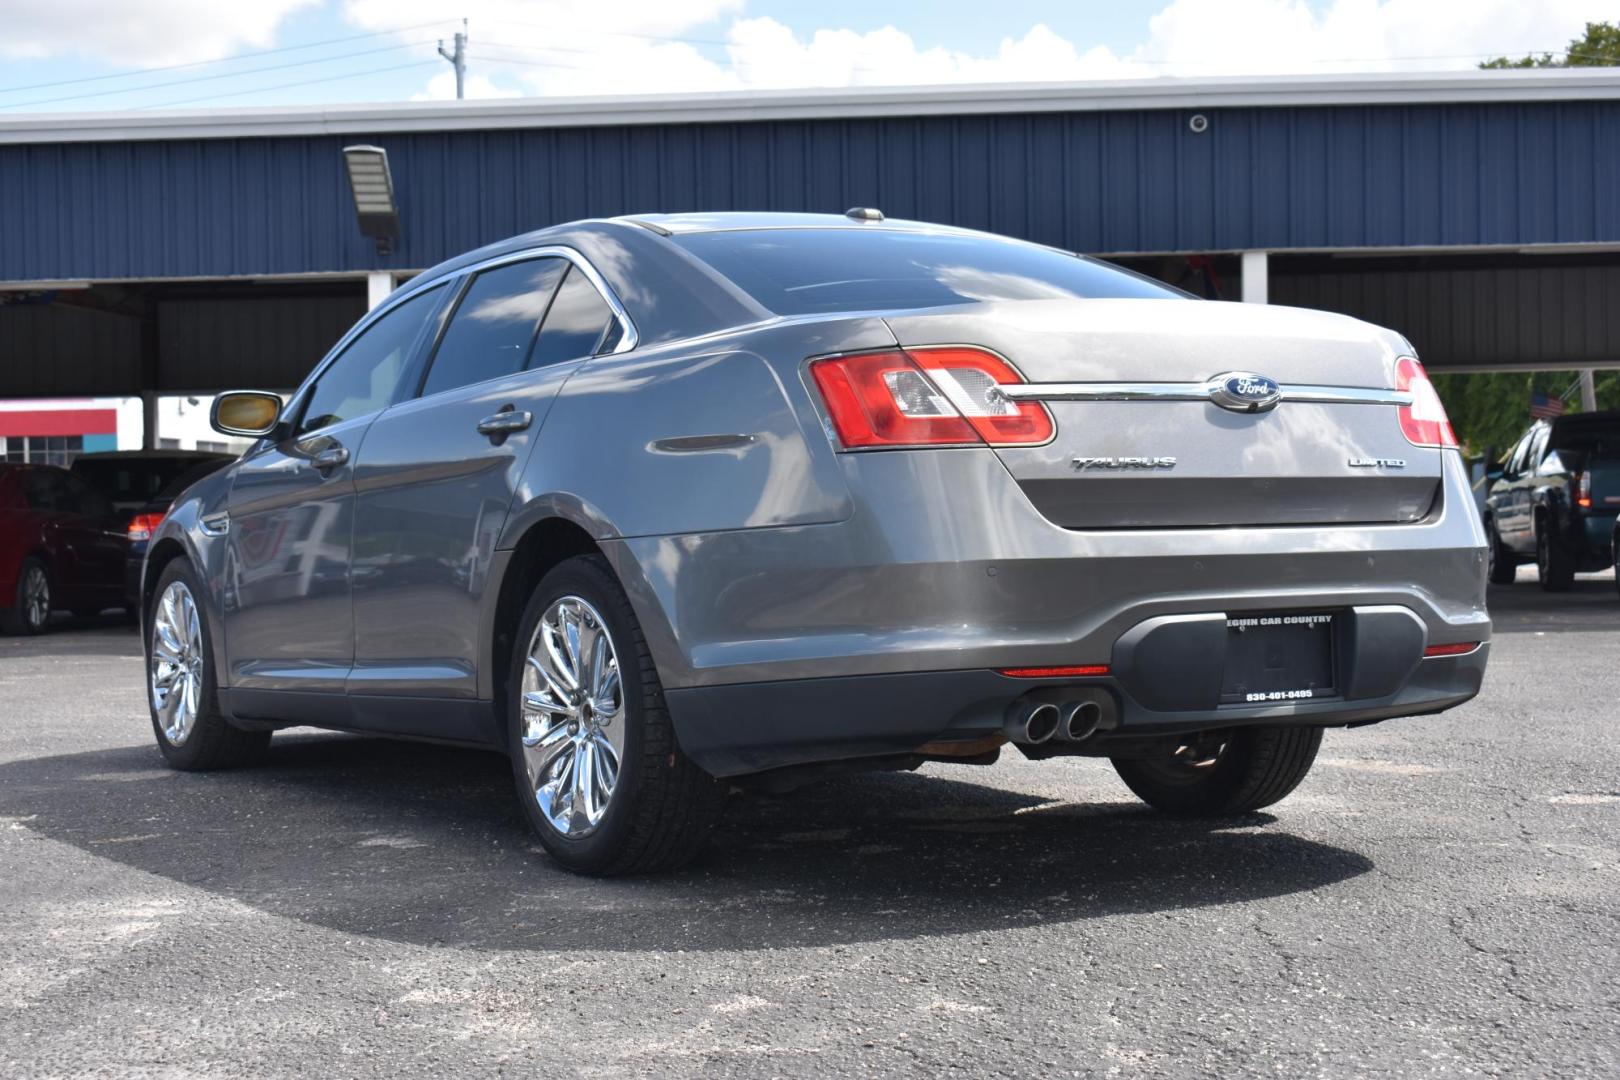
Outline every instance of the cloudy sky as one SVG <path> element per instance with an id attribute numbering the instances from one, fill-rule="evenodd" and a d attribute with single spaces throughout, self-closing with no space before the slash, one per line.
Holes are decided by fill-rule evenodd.
<path id="1" fill-rule="evenodd" d="M 469 97 L 594 95 L 779 88 L 1472 68 L 1482 56 L 1560 50 L 1589 20 L 1615 19 L 1614 3 L 1589 0 L 1033 0 L 961 3 L 938 0 L 460 0 L 0 0 L 0 114 L 172 107 L 194 108 L 453 98 L 453 76 L 434 46 L 469 20 Z"/>

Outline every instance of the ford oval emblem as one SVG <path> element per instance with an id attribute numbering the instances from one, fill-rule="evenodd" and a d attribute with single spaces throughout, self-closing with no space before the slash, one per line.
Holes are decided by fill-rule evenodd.
<path id="1" fill-rule="evenodd" d="M 1229 372 L 1213 377 L 1208 385 L 1211 400 L 1220 407 L 1234 411 L 1247 412 L 1265 411 L 1273 407 L 1281 400 L 1282 392 L 1278 383 L 1269 377 L 1249 372 Z"/>

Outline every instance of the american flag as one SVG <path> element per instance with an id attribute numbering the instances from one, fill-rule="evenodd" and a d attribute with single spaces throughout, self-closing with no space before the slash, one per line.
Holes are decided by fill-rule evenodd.
<path id="1" fill-rule="evenodd" d="M 1532 392 L 1530 399 L 1530 414 L 1533 419 L 1549 419 L 1561 416 L 1565 410 L 1565 403 L 1561 397 L 1553 397 L 1541 392 Z"/>

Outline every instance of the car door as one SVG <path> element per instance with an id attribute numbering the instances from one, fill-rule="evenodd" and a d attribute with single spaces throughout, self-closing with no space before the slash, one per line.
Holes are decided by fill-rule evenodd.
<path id="1" fill-rule="evenodd" d="M 125 564 L 129 543 L 127 528 L 112 501 L 72 472 L 63 472 L 60 477 L 64 490 L 63 515 L 54 522 L 55 527 L 73 546 L 78 598 L 74 603 L 86 610 L 122 604 Z"/>
<path id="2" fill-rule="evenodd" d="M 496 546 L 534 440 L 557 391 L 583 359 L 620 340 L 617 319 L 588 273 L 558 254 L 505 262 L 470 275 L 429 363 L 420 395 L 386 410 L 367 431 L 356 469 L 358 508 L 355 525 L 355 589 L 356 657 L 349 687 L 359 717 L 364 698 L 478 698 L 480 669 L 487 655 L 486 598 Z M 378 726 L 411 724 L 408 709 L 378 707 Z M 449 724 L 457 713 L 444 709 L 429 722 Z M 415 734 L 465 735 L 469 732 L 410 730 Z"/>
<path id="3" fill-rule="evenodd" d="M 447 290 L 436 286 L 394 304 L 352 338 L 294 399 L 280 437 L 260 444 L 239 462 L 227 500 L 228 522 L 224 616 L 226 647 L 233 686 L 245 689 L 341 693 L 354 657 L 350 559 L 355 506 L 353 457 L 369 424 L 401 393 Z"/>
<path id="4" fill-rule="evenodd" d="M 117 602 L 122 579 L 122 545 L 127 542 L 108 501 L 68 472 L 55 467 L 33 467 L 25 471 L 25 494 L 29 508 L 43 514 L 42 536 L 49 561 L 57 607 L 89 608 Z"/>
<path id="5" fill-rule="evenodd" d="M 1533 544 L 1527 512 L 1529 471 L 1527 465 L 1531 442 L 1535 434 L 1534 428 L 1524 434 L 1508 459 L 1496 495 L 1495 518 L 1498 533 L 1505 545 L 1516 552 L 1524 553 Z"/>

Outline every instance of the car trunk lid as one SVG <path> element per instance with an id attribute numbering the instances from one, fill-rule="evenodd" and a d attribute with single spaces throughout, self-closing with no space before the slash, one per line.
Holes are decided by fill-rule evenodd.
<path id="1" fill-rule="evenodd" d="M 996 448 L 1001 460 L 1039 510 L 1056 524 L 1070 528 L 1261 526 L 1414 522 L 1428 514 L 1440 490 L 1441 451 L 1413 446 L 1402 433 L 1393 390 L 1403 343 L 1397 336 L 1348 318 L 1305 310 L 1177 300 L 1045 300 L 990 303 L 892 316 L 887 322 L 907 350 L 971 343 L 1004 356 L 1033 387 L 1013 390 L 1042 399 L 1055 421 L 1056 435 L 1043 446 Z M 1282 385 L 1282 402 L 1248 412 L 1243 394 L 1266 390 L 1266 378 Z M 1237 373 L 1258 373 L 1260 381 L 1231 384 L 1224 395 L 1211 392 Z M 1235 396 L 1230 409 L 1212 399 Z"/>

